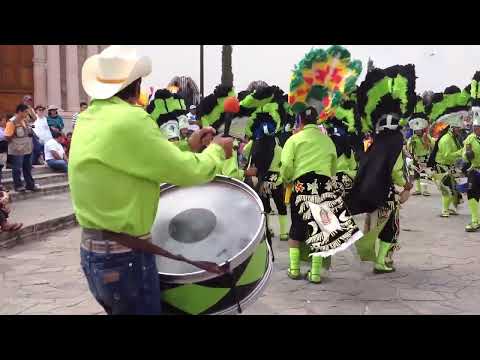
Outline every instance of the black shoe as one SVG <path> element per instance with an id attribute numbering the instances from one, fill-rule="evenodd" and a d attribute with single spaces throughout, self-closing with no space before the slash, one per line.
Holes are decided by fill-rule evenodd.
<path id="1" fill-rule="evenodd" d="M 23 187 L 18 187 L 20 188 L 14 188 L 15 192 L 24 192 L 27 190 Z"/>
<path id="2" fill-rule="evenodd" d="M 34 192 L 39 192 L 41 189 L 39 187 L 35 186 L 32 188 L 26 188 L 26 190 Z"/>

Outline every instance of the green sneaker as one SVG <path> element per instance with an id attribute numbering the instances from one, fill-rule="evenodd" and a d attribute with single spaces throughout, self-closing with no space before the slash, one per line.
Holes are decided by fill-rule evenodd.
<path id="1" fill-rule="evenodd" d="M 465 227 L 465 231 L 468 232 L 476 232 L 480 230 L 480 224 L 478 223 L 470 223 Z"/>
<path id="2" fill-rule="evenodd" d="M 319 274 L 316 274 L 312 275 L 311 271 L 308 271 L 306 276 L 307 280 L 311 283 L 317 284 L 321 283 L 321 278 Z"/>
<path id="3" fill-rule="evenodd" d="M 457 216 L 458 214 L 458 212 L 454 209 L 450 209 L 448 210 L 450 215 L 452 215 Z"/>
<path id="4" fill-rule="evenodd" d="M 429 193 L 431 192 L 426 191 L 424 191 L 422 195 L 427 197 L 432 195 Z"/>
<path id="5" fill-rule="evenodd" d="M 312 256 L 311 258 L 312 260 L 311 269 L 307 274 L 307 279 L 309 282 L 317 284 L 321 282 L 321 277 L 322 265 L 324 260 L 322 257 L 318 256 Z"/>
<path id="6" fill-rule="evenodd" d="M 302 276 L 299 269 L 295 269 L 293 270 L 289 268 L 288 270 L 287 268 L 287 275 L 290 279 L 295 280 L 299 280 L 303 277 Z"/>
<path id="7" fill-rule="evenodd" d="M 442 211 L 441 215 L 440 216 L 444 218 L 448 218 L 450 216 L 450 212 L 448 211 Z"/>
<path id="8" fill-rule="evenodd" d="M 412 196 L 416 196 L 421 195 L 423 194 L 419 191 L 416 191 L 412 193 Z"/>
<path id="9" fill-rule="evenodd" d="M 389 273 L 393 272 L 396 270 L 392 267 L 391 267 L 386 264 L 386 259 L 387 255 L 391 250 L 392 244 L 386 242 L 380 241 L 379 244 L 379 248 L 377 257 L 375 263 L 373 272 L 376 274 Z"/>

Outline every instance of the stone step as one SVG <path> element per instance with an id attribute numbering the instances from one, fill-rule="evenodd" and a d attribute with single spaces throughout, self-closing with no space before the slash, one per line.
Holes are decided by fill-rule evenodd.
<path id="1" fill-rule="evenodd" d="M 69 181 L 66 173 L 60 173 L 52 172 L 50 173 L 44 173 L 33 175 L 35 182 L 36 186 L 44 186 L 52 184 L 56 184 Z M 3 177 L 2 181 L 2 185 L 8 190 L 14 190 L 13 178 L 9 177 L 7 178 Z"/>
<path id="2" fill-rule="evenodd" d="M 10 204 L 11 210 L 9 221 L 14 222 L 21 222 L 24 226 L 21 230 L 15 233 L 0 232 L 0 248 L 9 248 L 22 243 L 39 240 L 42 235 L 76 225 L 76 219 L 74 214 L 69 191 L 63 193 L 46 195 L 40 198 L 32 198 Z"/>
<path id="3" fill-rule="evenodd" d="M 46 196 L 55 194 L 64 193 L 69 191 L 69 185 L 67 181 L 62 182 L 41 186 L 40 187 L 41 190 L 37 192 L 26 191 L 24 192 L 19 192 L 11 191 L 9 192 L 12 203 L 13 202 L 23 201 L 29 199 L 37 198 L 41 197 L 46 199 Z M 53 206 L 55 204 L 50 204 Z"/>
<path id="4" fill-rule="evenodd" d="M 45 165 L 34 165 L 32 170 L 32 174 L 33 176 L 41 174 L 50 173 L 54 173 L 54 171 L 47 166 Z M 2 171 L 2 177 L 7 178 L 7 177 L 11 177 L 11 169 L 9 168 L 3 168 Z"/>

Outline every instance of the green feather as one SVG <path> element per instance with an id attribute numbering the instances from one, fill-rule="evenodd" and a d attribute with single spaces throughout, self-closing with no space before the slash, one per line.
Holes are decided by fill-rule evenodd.
<path id="1" fill-rule="evenodd" d="M 425 107 L 423 101 L 423 99 L 419 99 L 421 100 L 418 100 L 415 106 L 415 113 L 425 113 Z"/>
<path id="2" fill-rule="evenodd" d="M 399 99 L 401 104 L 401 109 L 403 113 L 406 112 L 408 104 L 408 96 L 407 98 L 408 89 L 407 91 L 408 85 L 408 79 L 403 76 L 399 74 L 393 79 L 392 86 L 392 98 L 395 99 Z"/>
<path id="3" fill-rule="evenodd" d="M 344 123 L 347 127 L 347 131 L 350 133 L 355 133 L 355 124 L 354 109 L 346 109 L 342 107 L 338 107 L 336 111 L 336 113 L 335 117 Z"/>
<path id="4" fill-rule="evenodd" d="M 478 95 L 478 83 L 476 79 L 472 80 L 471 85 L 470 94 L 473 99 L 477 99 Z"/>
<path id="5" fill-rule="evenodd" d="M 264 99 L 260 99 L 260 100 L 253 97 L 253 94 L 250 94 L 244 98 L 240 103 L 241 106 L 251 109 L 252 108 L 258 108 L 263 106 L 271 102 L 273 98 L 273 95 L 269 97 Z"/>
<path id="6" fill-rule="evenodd" d="M 390 93 L 392 83 L 392 79 L 388 77 L 385 77 L 379 81 L 368 91 L 367 96 L 368 100 L 364 110 L 366 119 L 365 120 L 365 124 L 361 125 L 366 125 L 368 129 L 373 130 L 373 126 L 371 116 L 372 113 L 376 108 L 382 97 Z"/>

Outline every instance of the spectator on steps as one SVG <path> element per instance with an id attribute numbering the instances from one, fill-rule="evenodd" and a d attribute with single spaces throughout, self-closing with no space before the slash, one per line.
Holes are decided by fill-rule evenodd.
<path id="1" fill-rule="evenodd" d="M 2 175 L 2 171 L 5 166 L 6 166 L 8 149 L 8 142 L 5 137 L 4 133 L 7 122 L 9 118 L 7 114 L 2 114 L 0 117 L 0 191 L 4 190 L 2 184 L 1 186 Z"/>
<path id="2" fill-rule="evenodd" d="M 67 157 L 68 159 L 70 148 L 71 142 L 73 133 L 72 132 L 68 132 L 66 136 L 66 143 L 64 145 L 64 149 Z"/>
<path id="3" fill-rule="evenodd" d="M 10 199 L 8 193 L 4 191 L 0 191 L 0 231 L 14 232 L 19 230 L 23 227 L 23 223 L 9 223 L 7 220 L 9 216 L 10 212 L 10 208 L 8 206 Z"/>
<path id="4" fill-rule="evenodd" d="M 44 152 L 44 144 L 52 138 L 51 132 L 49 127 L 45 113 L 46 108 L 42 105 L 38 105 L 34 108 L 38 119 L 34 123 L 33 131 L 36 136 L 36 140 L 34 139 L 34 147 L 32 157 L 32 165 L 39 165 L 44 164 L 42 160 Z"/>
<path id="5" fill-rule="evenodd" d="M 85 102 L 81 102 L 80 105 L 80 111 L 74 114 L 72 118 L 72 131 L 74 130 L 77 120 L 79 114 L 84 111 L 88 108 L 88 104 Z"/>
<path id="6" fill-rule="evenodd" d="M 23 99 L 23 104 L 27 106 L 28 107 L 27 114 L 27 119 L 29 123 L 32 123 L 36 121 L 37 117 L 35 112 L 33 108 L 33 97 L 30 95 L 26 95 Z"/>
<path id="7" fill-rule="evenodd" d="M 7 122 L 4 135 L 9 142 L 8 149 L 8 154 L 12 156 L 12 176 L 13 178 L 15 191 L 22 192 L 26 190 L 33 191 L 35 192 L 40 190 L 35 184 L 32 174 L 32 165 L 31 160 L 33 148 L 33 143 L 32 139 L 33 135 L 33 130 L 29 125 L 27 120 L 28 114 L 28 106 L 21 104 L 17 106 L 15 116 Z M 22 172 L 25 182 L 25 188 L 23 185 L 21 178 Z"/>
<path id="8" fill-rule="evenodd" d="M 64 127 L 64 123 L 63 119 L 58 113 L 58 107 L 54 105 L 50 105 L 48 108 L 48 112 L 47 121 L 48 125 L 50 128 L 52 137 L 54 133 L 58 133 L 62 134 Z"/>
<path id="9" fill-rule="evenodd" d="M 54 133 L 53 138 L 45 143 L 45 160 L 48 166 L 53 170 L 62 172 L 67 173 L 68 165 L 68 159 L 61 143 L 60 144 L 61 138 L 61 133 Z"/>

